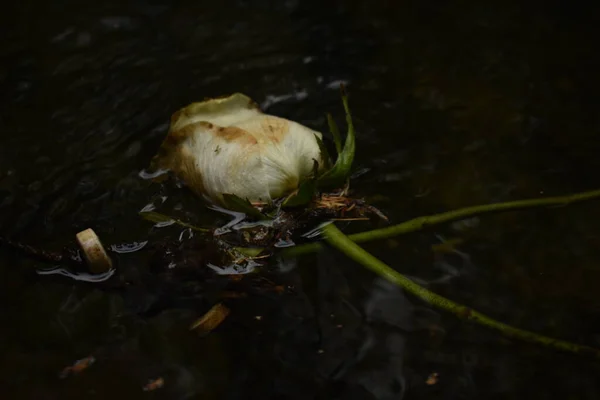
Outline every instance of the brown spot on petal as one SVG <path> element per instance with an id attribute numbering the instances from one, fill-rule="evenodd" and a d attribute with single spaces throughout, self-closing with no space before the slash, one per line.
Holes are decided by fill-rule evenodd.
<path id="1" fill-rule="evenodd" d="M 254 109 L 259 111 L 262 112 L 262 111 L 259 105 L 254 100 L 250 99 L 248 103 L 248 108 L 250 109 Z"/>
<path id="2" fill-rule="evenodd" d="M 180 118 L 185 112 L 185 109 L 180 109 L 172 114 L 170 121 L 170 125 L 173 126 Z"/>
<path id="3" fill-rule="evenodd" d="M 229 142 L 236 142 L 242 144 L 254 145 L 258 143 L 255 137 L 246 131 L 242 129 L 235 127 L 220 127 L 213 130 L 215 135 Z"/>
<path id="4" fill-rule="evenodd" d="M 271 141 L 275 143 L 279 143 L 285 136 L 289 130 L 289 122 L 283 119 L 269 116 L 262 119 L 261 124 L 261 129 L 269 139 Z"/>
<path id="5" fill-rule="evenodd" d="M 180 129 L 170 131 L 168 135 L 163 142 L 157 154 L 152 160 L 149 170 L 165 169 L 169 170 L 179 177 L 185 179 L 187 185 L 195 192 L 201 196 L 204 192 L 204 186 L 201 172 L 197 170 L 195 163 L 196 157 L 185 144 L 186 139 L 193 135 L 198 126 L 197 124 L 206 125 L 206 121 L 188 125 Z"/>
<path id="6" fill-rule="evenodd" d="M 182 152 L 180 156 L 174 155 L 172 158 L 172 164 L 170 169 L 179 177 L 185 177 L 186 185 L 192 189 L 196 193 L 201 196 L 205 193 L 205 190 L 201 172 L 196 168 L 194 156 L 190 154 L 187 149 Z"/>
<path id="7" fill-rule="evenodd" d="M 157 153 L 151 161 L 150 170 L 154 171 L 161 168 L 171 170 L 177 174 L 183 167 L 181 166 L 187 162 L 179 156 L 182 143 L 190 136 L 192 135 L 197 127 L 196 124 L 191 124 L 175 130 L 170 130 L 167 136 L 162 143 Z M 205 122 L 198 123 L 204 125 L 207 123 Z"/>
<path id="8" fill-rule="evenodd" d="M 193 136 L 197 129 L 203 127 L 208 129 L 212 129 L 213 125 L 205 121 L 201 121 L 186 125 L 181 128 L 170 131 L 166 140 L 167 142 L 171 138 L 171 143 L 178 143 L 186 139 L 190 136 Z"/>

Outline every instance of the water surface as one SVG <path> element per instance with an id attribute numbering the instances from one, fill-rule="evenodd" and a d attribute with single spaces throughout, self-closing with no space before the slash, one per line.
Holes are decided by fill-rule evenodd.
<path id="1" fill-rule="evenodd" d="M 165 239 L 189 238 L 180 226 L 155 228 L 136 213 L 151 202 L 162 210 L 206 225 L 225 222 L 182 187 L 139 178 L 166 133 L 171 113 L 193 101 L 239 91 L 248 94 L 271 113 L 299 121 L 315 129 L 326 130 L 325 111 L 343 121 L 338 89 L 342 81 L 347 85 L 359 135 L 353 195 L 369 199 L 395 222 L 463 206 L 597 189 L 600 151 L 598 108 L 599 79 L 597 7 L 554 2 L 403 2 L 229 1 L 208 3 L 187 1 L 169 2 L 139 0 L 130 2 L 12 2 L 0 16 L 0 233 L 50 250 L 72 245 L 75 233 L 91 226 L 108 245 L 119 246 L 119 280 L 131 282 L 129 290 L 111 290 L 57 276 L 37 276 L 36 263 L 0 248 L 0 380 L 6 399 L 130 398 L 326 399 L 597 399 L 600 395 L 598 362 L 536 346 L 513 341 L 423 304 L 332 250 L 287 261 L 277 280 L 296 289 L 288 296 L 253 296 L 232 306 L 232 316 L 211 335 L 201 338 L 187 331 L 188 324 L 208 309 L 212 295 L 191 299 L 181 287 L 154 274 L 151 248 Z M 591 202 L 570 207 L 487 216 L 365 246 L 390 265 L 440 294 L 518 327 L 600 348 L 600 266 L 599 204 Z M 97 361 L 82 375 L 59 379 L 62 368 L 92 353 Z M 430 246 L 458 237 L 466 240 L 453 253 L 435 254 Z M 165 387 L 150 394 L 141 390 L 148 380 L 163 376 Z M 367 230 L 367 224 L 353 224 L 347 231 Z M 433 372 L 439 375 L 437 384 L 426 384 Z"/>

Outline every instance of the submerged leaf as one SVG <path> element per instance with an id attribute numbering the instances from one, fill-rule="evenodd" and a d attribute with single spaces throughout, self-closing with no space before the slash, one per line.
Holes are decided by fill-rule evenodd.
<path id="1" fill-rule="evenodd" d="M 260 247 L 235 247 L 234 250 L 243 255 L 249 257 L 256 257 L 264 251 L 264 248 Z"/>
<path id="2" fill-rule="evenodd" d="M 190 326 L 189 330 L 198 330 L 202 332 L 206 333 L 210 332 L 220 325 L 225 319 L 229 315 L 230 311 L 226 306 L 221 303 L 219 303 L 214 306 L 205 314 L 201 318 L 197 320 Z"/>
<path id="3" fill-rule="evenodd" d="M 202 232 L 210 232 L 210 229 L 197 227 L 193 225 L 187 223 L 175 218 L 170 217 L 166 215 L 151 211 L 143 211 L 138 214 L 143 218 L 151 222 L 158 223 L 163 223 L 172 222 L 184 227 L 197 231 Z"/>
<path id="4" fill-rule="evenodd" d="M 355 154 L 355 133 L 351 115 L 348 104 L 348 100 L 346 94 L 342 91 L 342 100 L 346 115 L 346 120 L 348 128 L 348 131 L 345 143 L 343 149 L 339 155 L 334 166 L 320 177 L 318 183 L 319 187 L 324 188 L 333 188 L 341 186 L 349 177 Z"/>
<path id="5" fill-rule="evenodd" d="M 222 194 L 226 209 L 227 208 L 230 210 L 238 212 L 243 213 L 250 217 L 253 217 L 260 220 L 269 219 L 266 215 L 263 214 L 246 199 L 244 199 L 234 194 L 225 193 L 227 194 Z"/>
<path id="6" fill-rule="evenodd" d="M 174 221 L 174 219 L 166 215 L 151 211 L 143 211 L 139 213 L 141 217 L 151 222 L 158 223 L 162 223 Z"/>

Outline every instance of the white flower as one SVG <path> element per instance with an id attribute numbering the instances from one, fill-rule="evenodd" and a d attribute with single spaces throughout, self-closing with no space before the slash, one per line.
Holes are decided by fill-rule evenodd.
<path id="1" fill-rule="evenodd" d="M 250 98 L 239 92 L 228 97 L 218 98 L 192 104 L 173 114 L 168 135 L 153 162 L 153 168 L 169 169 L 197 193 L 217 203 L 222 203 L 222 194 L 233 194 L 254 202 L 265 202 L 285 195 L 296 189 L 302 179 L 311 173 L 314 159 L 323 167 L 320 149 L 315 135 L 321 139 L 321 134 L 295 122 L 263 113 Z"/>

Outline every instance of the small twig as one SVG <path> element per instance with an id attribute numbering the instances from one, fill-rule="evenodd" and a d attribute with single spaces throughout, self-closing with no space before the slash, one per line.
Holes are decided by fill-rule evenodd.
<path id="1" fill-rule="evenodd" d="M 420 299 L 436 307 L 450 312 L 461 319 L 468 320 L 498 331 L 507 336 L 526 341 L 539 344 L 561 350 L 581 354 L 588 354 L 600 359 L 600 350 L 594 348 L 552 338 L 514 327 L 498 321 L 468 307 L 454 302 L 424 288 L 393 269 L 366 251 L 351 240 L 332 223 L 323 228 L 324 234 L 328 243 L 342 252 L 347 256 L 382 277 L 399 286 Z"/>
<path id="2" fill-rule="evenodd" d="M 364 217 L 360 217 L 362 218 L 333 218 L 330 220 L 335 221 L 367 221 L 371 219 Z"/>
<path id="3" fill-rule="evenodd" d="M 61 252 L 52 252 L 41 249 L 38 249 L 30 245 L 25 244 L 0 236 L 0 245 L 3 245 L 24 255 L 35 260 L 54 265 L 58 264 L 76 266 L 78 267 L 83 265 L 83 261 L 79 259 L 74 251 L 66 250 L 66 249 Z"/>
<path id="4" fill-rule="evenodd" d="M 464 219 L 480 215 L 508 211 L 514 211 L 533 208 L 556 206 L 566 206 L 578 202 L 594 199 L 600 197 L 600 190 L 594 190 L 570 195 L 499 203 L 475 206 L 427 216 L 423 216 L 395 225 L 384 228 L 372 230 L 350 235 L 347 237 L 355 243 L 360 243 L 393 237 L 399 235 L 421 230 L 431 226 L 457 220 Z M 288 248 L 282 254 L 291 257 L 318 251 L 323 248 L 323 243 L 315 242 Z"/>

